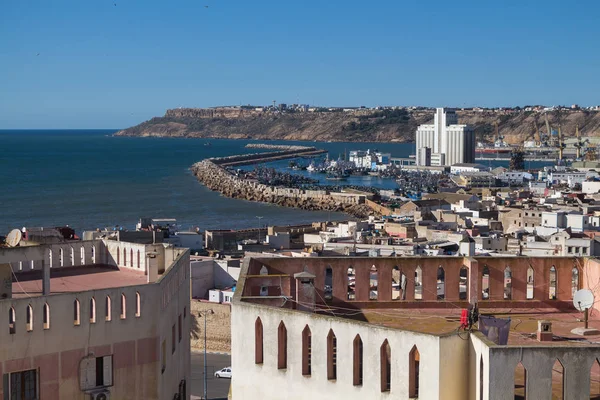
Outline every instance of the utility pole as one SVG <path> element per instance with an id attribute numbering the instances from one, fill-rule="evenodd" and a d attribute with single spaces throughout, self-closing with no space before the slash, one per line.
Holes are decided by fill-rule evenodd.
<path id="1" fill-rule="evenodd" d="M 261 224 L 261 218 L 262 220 L 263 216 L 256 216 L 256 217 L 258 220 L 258 244 L 260 244 L 260 240 L 261 238 L 260 234 Z"/>
<path id="2" fill-rule="evenodd" d="M 204 382 L 203 399 L 207 399 L 207 335 L 206 331 L 207 323 L 207 314 L 214 314 L 214 310 L 210 309 L 208 310 L 207 310 L 203 313 L 199 313 L 199 316 L 204 316 L 204 378 Z"/>

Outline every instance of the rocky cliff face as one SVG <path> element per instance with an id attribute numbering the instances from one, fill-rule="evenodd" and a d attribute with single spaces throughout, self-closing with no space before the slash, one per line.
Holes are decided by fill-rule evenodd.
<path id="1" fill-rule="evenodd" d="M 417 125 L 425 123 L 433 123 L 433 111 L 386 110 L 380 111 L 363 110 L 355 112 L 326 112 L 282 113 L 261 112 L 236 108 L 224 108 L 222 109 L 169 109 L 163 117 L 157 117 L 133 127 L 120 131 L 115 135 L 124 136 L 158 136 L 242 139 L 240 138 L 321 141 L 387 141 L 408 142 L 413 141 Z M 492 141 L 495 133 L 495 124 L 498 124 L 500 134 L 510 143 L 521 143 L 525 140 L 538 140 L 536 132 L 546 131 L 545 114 L 532 112 L 502 114 L 489 111 L 457 111 L 459 123 L 472 125 L 475 129 L 477 141 Z M 558 129 L 559 123 L 564 137 L 575 137 L 575 129 L 578 124 L 582 136 L 600 136 L 600 112 L 575 111 L 571 112 L 548 112 L 548 120 L 552 129 Z"/>

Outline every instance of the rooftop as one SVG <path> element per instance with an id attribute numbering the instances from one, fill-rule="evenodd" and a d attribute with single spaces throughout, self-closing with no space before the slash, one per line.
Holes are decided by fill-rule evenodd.
<path id="1" fill-rule="evenodd" d="M 114 266 L 102 265 L 95 265 L 91 266 L 70 267 L 51 270 L 50 289 L 50 293 L 64 293 L 129 286 L 147 284 L 147 277 L 144 273 L 127 269 L 120 269 Z M 13 298 L 21 298 L 38 296 L 42 296 L 42 271 L 20 272 L 13 276 L 12 290 L 13 294 Z"/>

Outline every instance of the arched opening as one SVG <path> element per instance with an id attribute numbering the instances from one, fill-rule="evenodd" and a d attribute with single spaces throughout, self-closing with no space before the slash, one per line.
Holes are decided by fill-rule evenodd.
<path id="1" fill-rule="evenodd" d="M 306 325 L 302 333 L 302 374 L 305 376 L 311 376 L 312 349 L 311 336 L 311 331 L 308 325 Z"/>
<path id="2" fill-rule="evenodd" d="M 483 357 L 481 354 L 480 358 L 479 369 L 479 400 L 483 400 L 484 396 L 484 368 Z"/>
<path id="3" fill-rule="evenodd" d="M 557 289 L 557 277 L 556 268 L 553 264 L 550 269 L 549 280 L 549 299 L 554 300 L 556 299 Z"/>
<path id="4" fill-rule="evenodd" d="M 259 274 L 262 275 L 268 275 L 269 273 L 268 274 L 268 269 L 267 267 L 263 265 L 260 270 Z"/>
<path id="5" fill-rule="evenodd" d="M 324 292 L 323 290 L 325 300 L 331 300 L 333 296 L 332 297 L 332 292 L 333 288 L 332 287 L 333 283 L 332 268 L 328 266 L 325 270 L 324 285 Z"/>
<path id="6" fill-rule="evenodd" d="M 257 317 L 255 324 L 255 364 L 263 364 L 263 326 L 260 317 Z"/>
<path id="7" fill-rule="evenodd" d="M 50 249 L 49 248 L 48 255 L 49 267 L 52 268 L 53 264 L 53 251 Z"/>
<path id="8" fill-rule="evenodd" d="M 122 319 L 126 319 L 126 298 L 125 294 L 122 293 L 121 295 L 120 310 L 120 318 Z"/>
<path id="9" fill-rule="evenodd" d="M 27 307 L 26 312 L 26 329 L 28 332 L 33 330 L 33 310 L 31 305 L 30 303 Z"/>
<path id="10" fill-rule="evenodd" d="M 422 298 L 422 270 L 420 266 L 416 266 L 418 267 L 415 269 L 414 284 L 414 299 L 417 300 L 421 300 Z"/>
<path id="11" fill-rule="evenodd" d="M 112 319 L 112 313 L 111 300 L 110 296 L 107 295 L 105 299 L 105 320 L 107 321 L 111 321 Z"/>
<path id="12" fill-rule="evenodd" d="M 413 346 L 409 354 L 409 398 L 419 398 L 419 372 L 420 354 L 416 346 Z"/>
<path id="13" fill-rule="evenodd" d="M 120 248 L 117 248 L 117 265 L 120 266 Z"/>
<path id="14" fill-rule="evenodd" d="M 15 310 L 12 306 L 9 310 L 9 334 L 15 334 L 16 332 L 16 315 Z"/>
<path id="15" fill-rule="evenodd" d="M 80 303 L 78 299 L 76 299 L 75 298 L 73 307 L 74 317 L 74 324 L 75 326 L 79 326 L 80 324 Z"/>
<path id="16" fill-rule="evenodd" d="M 85 257 L 85 248 L 86 247 L 82 246 L 80 248 L 80 265 L 84 265 L 86 264 Z"/>
<path id="17" fill-rule="evenodd" d="M 369 296 L 369 300 L 377 300 L 378 294 L 378 273 L 377 269 L 375 265 L 373 265 L 370 270 L 370 285 Z"/>
<path id="18" fill-rule="evenodd" d="M 347 290 L 347 300 L 355 300 L 355 272 L 353 267 L 348 267 L 347 272 L 348 283 Z"/>
<path id="19" fill-rule="evenodd" d="M 438 268 L 437 273 L 437 283 L 436 287 L 437 295 L 437 300 L 444 300 L 445 298 L 445 272 L 444 268 L 440 265 Z"/>
<path id="20" fill-rule="evenodd" d="M 489 283 L 490 276 L 489 269 L 487 265 L 485 265 L 482 271 L 482 285 L 481 283 L 482 291 L 482 299 L 487 301 L 490 297 L 490 281 Z"/>
<path id="21" fill-rule="evenodd" d="M 50 311 L 48 303 L 45 303 L 43 309 L 43 329 L 49 329 L 50 327 Z"/>
<path id="22" fill-rule="evenodd" d="M 590 400 L 600 400 L 600 364 L 598 360 L 599 359 L 595 359 L 592 365 L 590 372 Z"/>
<path id="23" fill-rule="evenodd" d="M 406 274 L 403 272 L 401 272 L 400 275 L 400 282 L 401 298 L 402 300 L 406 300 L 406 294 L 407 278 Z"/>
<path id="24" fill-rule="evenodd" d="M 127 253 L 125 247 L 123 250 L 123 266 L 127 266 Z"/>
<path id="25" fill-rule="evenodd" d="M 353 344 L 353 386 L 361 386 L 363 383 L 363 344 L 360 335 L 357 334 L 354 339 Z"/>
<path id="26" fill-rule="evenodd" d="M 75 265 L 75 261 L 74 263 L 75 257 L 75 253 L 74 248 L 72 245 L 70 248 L 70 264 L 68 265 L 72 266 Z"/>
<path id="27" fill-rule="evenodd" d="M 575 292 L 577 292 L 579 289 L 580 288 L 579 283 L 579 271 L 577 267 L 573 267 L 572 272 L 572 297 L 574 296 Z"/>
<path id="28" fill-rule="evenodd" d="M 381 392 L 389 392 L 391 389 L 391 349 L 387 338 L 383 343 L 380 348 L 380 369 L 381 373 L 380 377 L 381 383 Z"/>
<path id="29" fill-rule="evenodd" d="M 527 270 L 527 288 L 526 299 L 530 300 L 535 298 L 534 297 L 534 271 L 532 267 L 530 265 Z"/>
<path id="30" fill-rule="evenodd" d="M 61 247 L 59 250 L 59 264 L 61 267 L 64 266 L 64 251 Z"/>
<path id="31" fill-rule="evenodd" d="M 91 256 L 92 264 L 96 264 L 96 247 L 95 245 L 91 247 Z"/>
<path id="32" fill-rule="evenodd" d="M 509 266 L 507 266 L 504 271 L 504 276 L 503 280 L 504 290 L 503 298 L 506 300 L 511 300 L 512 298 L 512 272 Z"/>
<path id="33" fill-rule="evenodd" d="M 462 300 L 467 300 L 468 286 L 468 267 L 464 266 L 460 268 L 459 275 L 459 299 Z"/>
<path id="34" fill-rule="evenodd" d="M 391 279 L 392 279 L 391 286 L 391 299 L 393 300 L 397 300 L 401 299 L 401 273 L 398 267 L 399 266 L 394 266 L 392 270 L 392 274 Z"/>
<path id="35" fill-rule="evenodd" d="M 268 296 L 268 287 L 263 285 L 264 286 L 260 286 L 260 296 Z M 265 276 L 269 274 L 268 271 L 267 267 L 263 265 L 260 270 L 259 274 Z"/>
<path id="36" fill-rule="evenodd" d="M 134 264 L 133 249 L 130 249 L 130 267 L 132 267 L 133 269 Z"/>
<path id="37" fill-rule="evenodd" d="M 136 292 L 136 300 L 135 317 L 140 317 L 141 315 L 141 300 L 140 293 L 138 292 Z"/>
<path id="38" fill-rule="evenodd" d="M 527 381 L 526 370 L 520 361 L 515 368 L 514 377 L 514 400 L 526 400 L 526 391 Z"/>
<path id="39" fill-rule="evenodd" d="M 337 379 L 337 340 L 335 335 L 332 329 L 330 329 L 327 338 L 327 380 L 333 380 Z"/>
<path id="40" fill-rule="evenodd" d="M 141 261 L 140 254 L 140 250 L 137 250 L 137 268 L 140 269 L 141 267 Z"/>
<path id="41" fill-rule="evenodd" d="M 283 321 L 281 321 L 278 328 L 278 369 L 287 369 L 287 330 Z"/>
<path id="42" fill-rule="evenodd" d="M 95 299 L 93 296 L 90 300 L 90 323 L 95 323 L 96 321 L 96 306 Z"/>
<path id="43" fill-rule="evenodd" d="M 552 400 L 565 400 L 564 395 L 564 368 L 562 364 L 558 358 L 554 364 L 552 368 Z"/>

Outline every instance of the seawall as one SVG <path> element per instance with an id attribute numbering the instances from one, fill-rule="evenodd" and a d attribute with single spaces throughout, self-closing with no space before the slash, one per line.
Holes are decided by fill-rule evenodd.
<path id="1" fill-rule="evenodd" d="M 366 203 L 366 196 L 362 194 L 357 194 L 338 192 L 331 192 L 324 190 L 308 190 L 293 188 L 282 188 L 261 184 L 256 181 L 243 179 L 228 171 L 224 166 L 241 165 L 241 161 L 247 164 L 261 162 L 266 158 L 285 156 L 290 159 L 292 154 L 278 154 L 282 152 L 267 153 L 206 159 L 195 164 L 190 168 L 199 181 L 211 190 L 216 191 L 227 197 L 252 201 L 271 203 L 286 207 L 298 208 L 306 210 L 344 212 L 360 218 L 364 218 L 375 213 Z M 297 150 L 294 154 L 305 155 L 306 153 L 303 148 L 299 154 Z M 308 152 L 316 150 L 312 148 Z"/>

